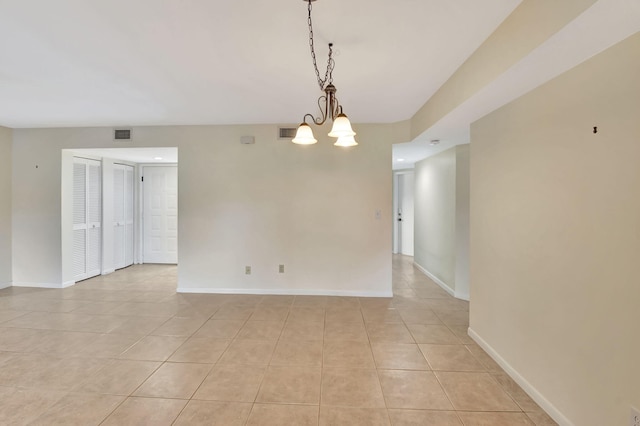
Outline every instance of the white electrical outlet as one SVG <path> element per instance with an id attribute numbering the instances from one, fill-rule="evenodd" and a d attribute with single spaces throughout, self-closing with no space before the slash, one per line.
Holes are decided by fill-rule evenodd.
<path id="1" fill-rule="evenodd" d="M 251 273 L 251 266 L 245 266 L 245 274 L 250 275 Z"/>
<path id="2" fill-rule="evenodd" d="M 629 420 L 629 426 L 640 426 L 640 412 L 637 408 L 631 407 L 631 412 Z"/>

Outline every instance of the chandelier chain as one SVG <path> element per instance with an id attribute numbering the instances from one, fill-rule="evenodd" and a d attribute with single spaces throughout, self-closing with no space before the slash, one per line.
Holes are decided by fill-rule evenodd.
<path id="1" fill-rule="evenodd" d="M 318 106 L 320 113 L 318 117 L 308 113 L 304 115 L 302 122 L 298 128 L 292 142 L 297 144 L 308 145 L 318 143 L 309 124 L 322 125 L 329 119 L 333 120 L 333 124 L 328 136 L 338 138 L 334 145 L 345 147 L 358 145 L 353 136 L 356 134 L 353 130 L 347 116 L 343 113 L 342 108 L 336 96 L 337 89 L 333 84 L 333 78 L 332 74 L 335 64 L 333 57 L 333 43 L 328 44 L 329 50 L 326 70 L 323 79 L 318 68 L 314 42 L 314 36 L 312 20 L 312 2 L 316 0 L 305 0 L 308 4 L 308 18 L 309 44 L 314 68 L 320 90 L 325 93 L 318 98 Z M 308 118 L 311 123 L 306 123 Z"/>
<path id="2" fill-rule="evenodd" d="M 326 83 L 332 84 L 333 78 L 332 73 L 334 66 L 334 61 L 332 57 L 332 43 L 329 44 L 329 55 L 327 63 L 327 67 L 324 78 L 323 80 L 320 76 L 320 73 L 317 65 L 316 56 L 314 46 L 314 38 L 311 13 L 312 11 L 312 4 L 311 0 L 308 0 L 308 16 L 309 38 L 309 42 L 311 53 L 313 63 L 319 86 L 321 90 L 324 90 Z"/>

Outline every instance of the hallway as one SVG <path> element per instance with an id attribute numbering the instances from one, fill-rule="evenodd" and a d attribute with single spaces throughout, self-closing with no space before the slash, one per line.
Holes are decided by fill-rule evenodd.
<path id="1" fill-rule="evenodd" d="M 157 425 L 466 425 L 551 425 L 555 423 L 467 336 L 469 303 L 453 298 L 412 266 L 412 257 L 393 256 L 394 299 L 298 296 L 176 294 L 177 267 L 162 265 L 138 265 L 79 283 L 67 289 L 8 288 L 0 291 L 0 424 Z"/>

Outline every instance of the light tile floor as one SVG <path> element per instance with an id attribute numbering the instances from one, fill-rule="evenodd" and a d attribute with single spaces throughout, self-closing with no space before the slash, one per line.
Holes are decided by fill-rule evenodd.
<path id="1" fill-rule="evenodd" d="M 85 281 L 66 289 L 11 288 L 0 291 L 0 425 L 73 425 L 377 425 L 548 425 L 555 424 L 467 335 L 469 303 L 454 299 L 412 266 L 412 257 L 393 257 L 393 299 L 333 297 L 175 294 L 177 267 L 158 265 L 135 266 Z"/>

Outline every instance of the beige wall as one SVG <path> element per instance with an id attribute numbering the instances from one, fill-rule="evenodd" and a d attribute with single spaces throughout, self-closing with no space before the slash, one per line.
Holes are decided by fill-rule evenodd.
<path id="1" fill-rule="evenodd" d="M 590 426 L 622 425 L 628 422 L 630 404 L 640 408 L 640 335 L 638 329 L 640 321 L 640 152 L 640 32 L 586 62 L 471 125 L 471 332 L 561 423 Z M 592 126 L 598 126 L 599 132 L 593 135 Z"/>
<path id="2" fill-rule="evenodd" d="M 469 301 L 469 262 L 470 226 L 469 222 L 470 214 L 470 144 L 456 146 L 456 212 L 455 219 L 456 239 L 455 290 L 455 296 Z"/>
<path id="3" fill-rule="evenodd" d="M 595 3 L 596 0 L 523 0 L 520 4 L 507 18 L 437 91 L 411 119 L 411 135 L 410 139 L 414 139 L 503 73 L 526 56 L 533 50 Z"/>
<path id="4" fill-rule="evenodd" d="M 226 291 L 351 294 L 383 296 L 391 294 L 391 146 L 396 128 L 391 125 L 357 125 L 359 146 L 353 149 L 337 149 L 325 135 L 316 146 L 298 146 L 276 138 L 278 127 L 271 125 L 241 126 L 187 126 L 134 128 L 134 146 L 177 146 L 179 155 L 179 288 L 185 291 Z M 14 281 L 21 283 L 60 283 L 68 281 L 68 271 L 62 269 L 61 245 L 68 233 L 61 230 L 61 179 L 66 175 L 61 166 L 61 149 L 114 147 L 110 129 L 35 129 L 14 131 Z M 240 145 L 242 135 L 255 135 L 256 145 Z M 252 275 L 244 275 L 244 265 L 252 265 Z M 285 264 L 285 274 L 278 274 L 278 264 Z M 328 129 L 319 129 L 315 135 L 327 134 Z M 381 210 L 381 219 L 376 219 L 376 210 Z"/>
<path id="5" fill-rule="evenodd" d="M 414 260 L 416 264 L 457 297 L 468 298 L 468 201 L 463 198 L 469 195 L 468 169 L 469 165 L 469 145 L 460 145 L 416 163 L 415 167 Z"/>
<path id="6" fill-rule="evenodd" d="M 11 188 L 12 130 L 0 126 L 0 289 L 11 285 L 12 279 L 11 260 Z"/>
<path id="7" fill-rule="evenodd" d="M 415 231 L 414 244 L 414 262 L 435 277 L 452 291 L 455 292 L 455 149 L 450 149 L 416 163 L 415 172 L 414 227 Z"/>

